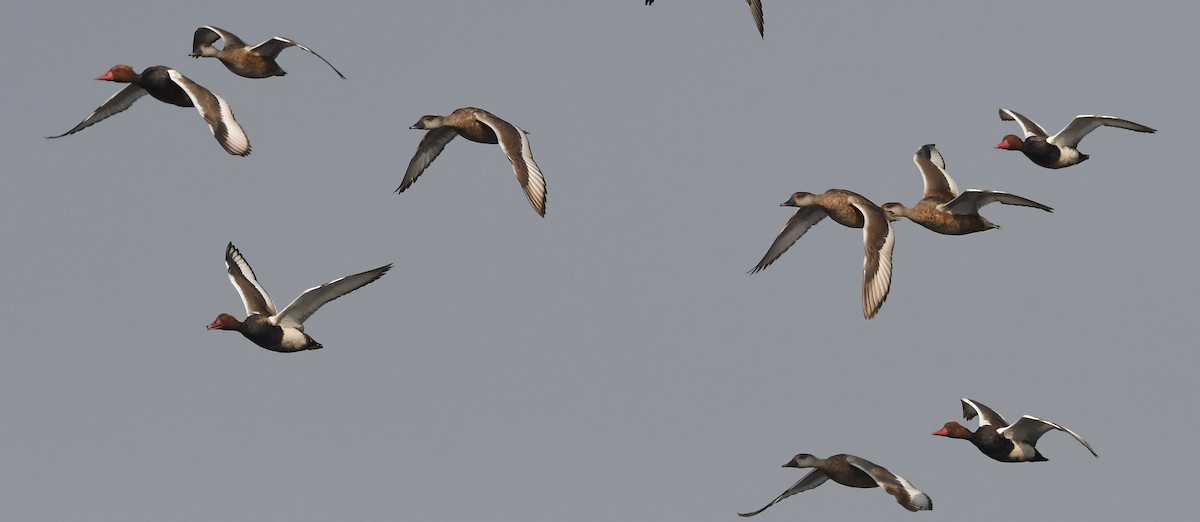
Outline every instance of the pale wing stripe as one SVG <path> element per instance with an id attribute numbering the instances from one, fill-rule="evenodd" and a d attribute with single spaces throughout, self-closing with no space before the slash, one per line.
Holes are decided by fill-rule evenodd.
<path id="1" fill-rule="evenodd" d="M 46 137 L 51 139 L 73 134 L 109 117 L 127 109 L 137 100 L 148 93 L 136 84 L 130 84 L 111 96 L 99 107 L 72 129 L 60 135 Z"/>
<path id="2" fill-rule="evenodd" d="M 784 226 L 758 264 L 747 273 L 751 274 L 756 273 L 772 264 L 815 224 L 827 216 L 823 209 L 814 206 L 799 208 Z"/>
<path id="3" fill-rule="evenodd" d="M 237 36 L 229 32 L 214 26 L 204 26 L 200 29 L 207 29 L 212 32 L 212 36 L 206 43 L 210 45 L 218 40 L 218 39 L 223 40 L 223 48 L 231 48 L 244 47 L 245 43 Z"/>
<path id="4" fill-rule="evenodd" d="M 1071 430 L 1052 422 L 1028 415 L 1025 415 L 1014 424 L 998 431 L 1014 441 L 1026 441 L 1033 444 L 1045 433 L 1052 429 L 1062 431 L 1070 435 L 1088 449 L 1090 453 L 1097 457 L 1098 455 L 1086 440 Z"/>
<path id="5" fill-rule="evenodd" d="M 1046 132 L 1042 127 L 1032 120 L 1020 114 L 1010 110 L 1001 108 L 999 112 L 1001 120 L 1006 121 L 1016 121 L 1022 128 L 1024 134 L 1024 138 L 1028 138 L 1034 136 L 1045 138 L 1048 136 Z"/>
<path id="6" fill-rule="evenodd" d="M 992 203 L 999 203 L 1007 205 L 1022 206 L 1036 208 L 1049 212 L 1053 212 L 1053 208 L 1031 200 L 1009 193 L 997 191 L 988 191 L 971 189 L 964 192 L 954 199 L 938 206 L 938 209 L 958 215 L 970 215 L 977 214 L 982 207 Z"/>
<path id="7" fill-rule="evenodd" d="M 306 51 L 319 58 L 335 71 L 343 80 L 347 78 L 330 62 L 313 50 L 293 40 L 276 36 L 275 38 L 289 43 L 305 51 Z"/>
<path id="8" fill-rule="evenodd" d="M 1079 115 L 1058 133 L 1046 139 L 1048 143 L 1069 147 L 1076 147 L 1085 136 L 1100 126 L 1109 126 L 1138 132 L 1155 133 L 1155 129 L 1123 119 L 1109 116 L 1095 115 Z"/>
<path id="9" fill-rule="evenodd" d="M 247 136 L 242 128 L 235 119 L 232 109 L 225 100 L 218 95 L 212 94 L 219 104 L 219 125 L 214 126 L 210 123 L 210 128 L 224 149 L 231 154 L 242 156 L 250 155 L 251 147 Z"/>
<path id="10" fill-rule="evenodd" d="M 298 297 L 281 312 L 269 318 L 270 323 L 284 327 L 301 328 L 306 319 L 322 306 L 327 303 L 370 283 L 382 277 L 393 266 L 389 264 L 372 270 L 340 278 L 307 290 Z"/>
<path id="11" fill-rule="evenodd" d="M 174 69 L 168 69 L 169 77 L 186 92 L 198 112 L 208 124 L 211 132 L 222 147 L 230 154 L 241 156 L 247 156 L 250 152 L 250 147 L 248 139 L 241 127 L 234 118 L 233 112 L 225 100 L 192 81 Z"/>
<path id="12" fill-rule="evenodd" d="M 874 317 L 886 299 L 889 292 L 892 273 L 892 254 L 895 242 L 895 232 L 880 209 L 858 202 L 851 202 L 865 218 L 863 229 L 864 247 L 865 252 L 864 259 L 863 306 L 864 317 L 870 319 Z M 877 237 L 880 220 L 884 228 L 881 239 Z"/>
<path id="13" fill-rule="evenodd" d="M 1003 418 L 1003 417 L 989 407 L 977 401 L 966 398 L 959 398 L 963 406 L 963 416 L 965 420 L 970 420 L 979 415 L 979 426 L 993 426 L 999 428 L 1009 425 Z"/>
<path id="14" fill-rule="evenodd" d="M 954 180 L 948 175 L 944 159 L 936 148 L 934 144 L 927 144 L 917 151 L 913 158 L 914 162 L 922 176 L 924 183 L 923 199 L 933 197 L 947 201 L 957 196 L 959 192 Z"/>
<path id="15" fill-rule="evenodd" d="M 883 467 L 857 456 L 847 455 L 846 461 L 860 470 L 866 473 L 886 492 L 894 497 L 898 503 L 910 511 L 931 510 L 933 505 L 930 498 L 906 480 Z"/>
<path id="16" fill-rule="evenodd" d="M 426 132 L 408 166 L 401 184 L 396 190 L 397 194 L 402 192 L 412 185 L 417 179 L 444 149 L 446 145 L 457 136 L 457 132 L 451 127 L 441 127 Z"/>
<path id="17" fill-rule="evenodd" d="M 512 165 L 515 176 L 522 187 L 532 208 L 541 216 L 545 215 L 546 184 L 543 175 L 534 161 L 529 144 L 527 133 L 518 127 L 484 111 L 475 111 L 475 116 L 477 120 L 486 125 L 493 131 L 502 150 Z"/>
<path id="18" fill-rule="evenodd" d="M 257 280 L 255 273 L 238 249 L 231 242 L 227 246 L 226 258 L 227 272 L 232 284 L 238 292 L 248 315 L 257 314 L 270 316 L 276 314 L 276 308 L 269 295 Z M 258 309 L 260 304 L 265 305 L 265 309 Z M 246 288 L 245 282 L 249 284 L 251 288 Z"/>
<path id="19" fill-rule="evenodd" d="M 737 513 L 742 517 L 752 517 L 764 511 L 775 504 L 785 499 L 798 493 L 812 489 L 822 484 L 827 481 L 829 477 L 819 470 L 814 469 L 786 490 L 765 506 L 755 511 L 746 513 Z"/>

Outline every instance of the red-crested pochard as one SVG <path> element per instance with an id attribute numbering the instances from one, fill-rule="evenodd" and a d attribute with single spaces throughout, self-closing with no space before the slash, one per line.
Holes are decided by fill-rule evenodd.
<path id="1" fill-rule="evenodd" d="M 251 267 L 233 244 L 228 243 L 225 258 L 229 279 L 241 297 L 248 317 L 242 322 L 228 314 L 221 313 L 206 329 L 234 330 L 261 347 L 278 352 L 293 352 L 318 349 L 323 346 L 306 334 L 303 325 L 304 321 L 323 305 L 372 282 L 384 275 L 393 265 L 389 264 L 372 270 L 336 279 L 305 291 L 281 312 L 277 312 L 274 303 L 258 281 Z"/>
<path id="2" fill-rule="evenodd" d="M 977 416 L 980 418 L 978 429 L 972 433 L 969 429 L 954 421 L 949 422 L 931 435 L 969 440 L 983 453 L 992 459 L 1003 462 L 1038 462 L 1048 460 L 1035 447 L 1038 440 L 1043 434 L 1053 429 L 1065 432 L 1083 445 L 1096 457 L 1099 457 L 1087 441 L 1074 432 L 1058 424 L 1027 415 L 1023 416 L 1015 423 L 1009 424 L 993 410 L 979 402 L 966 398 L 961 398 L 964 419 L 970 420 Z"/>
<path id="3" fill-rule="evenodd" d="M 994 148 L 1020 151 L 1037 165 L 1052 169 L 1068 167 L 1082 162 L 1088 159 L 1089 155 L 1081 153 L 1076 147 L 1086 135 L 1102 125 L 1146 133 L 1156 133 L 1155 129 L 1126 120 L 1109 116 L 1091 115 L 1079 115 L 1055 135 L 1051 136 L 1040 126 L 1032 120 L 1014 111 L 1002 108 L 998 110 L 1002 121 L 1016 121 L 1022 128 L 1025 140 L 1013 134 L 1006 135 Z"/>
<path id="4" fill-rule="evenodd" d="M 102 120 L 127 109 L 146 93 L 161 101 L 183 107 L 195 107 L 208 124 L 212 133 L 219 143 L 229 154 L 245 156 L 252 152 L 248 138 L 234 117 L 233 111 L 225 100 L 187 78 L 177 71 L 164 66 L 152 66 L 137 75 L 129 65 L 117 65 L 96 79 L 130 84 L 115 94 L 75 127 L 62 134 L 47 138 L 58 138 L 78 132 Z"/>

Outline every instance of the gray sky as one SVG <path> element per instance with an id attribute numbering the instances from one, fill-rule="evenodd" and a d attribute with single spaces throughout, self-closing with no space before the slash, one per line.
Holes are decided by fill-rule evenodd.
<path id="1" fill-rule="evenodd" d="M 731 0 L 506 2 L 379 2 L 354 10 L 327 3 L 209 1 L 203 11 L 148 2 L 29 5 L 1 21 L 9 76 L 2 144 L 7 172 L 2 204 L 6 365 L 0 367 L 1 508 L 10 520 L 680 520 L 736 520 L 736 512 L 759 508 L 803 474 L 780 466 L 797 452 L 858 454 L 899 473 L 933 498 L 935 511 L 910 515 L 882 492 L 825 485 L 772 507 L 757 520 L 1179 519 L 1198 483 L 1181 465 L 1197 460 L 1195 294 L 1197 176 L 1194 172 L 1197 70 L 1194 3 L 1046 2 L 765 2 L 766 40 L 760 40 L 742 2 Z M 762 274 L 747 275 L 792 213 L 776 206 L 796 190 L 852 189 L 877 202 L 919 200 L 922 183 L 910 157 L 924 143 L 936 143 L 959 187 L 1010 191 L 1055 207 L 1054 214 L 994 204 L 982 213 L 1004 228 L 963 237 L 938 236 L 910 222 L 898 222 L 892 292 L 876 319 L 860 317 L 861 233 L 824 220 Z M 223 248 L 232 240 L 278 303 L 332 278 L 395 262 L 386 277 L 320 310 L 305 326 L 326 349 L 294 355 L 264 351 L 235 333 L 204 330 L 219 312 L 243 313 L 224 272 Z M 117 63 L 172 66 L 228 100 L 254 146 L 247 159 L 224 154 L 196 113 L 144 98 L 131 109 L 72 136 L 53 141 L 121 87 L 92 79 Z M 473 104 L 526 129 L 549 190 L 547 218 L 533 214 L 498 147 L 455 140 L 409 191 L 392 194 L 423 133 L 406 129 L 420 117 Z M 962 442 L 928 435 L 959 415 L 961 396 L 977 399 L 1012 419 L 1026 413 L 1059 422 L 1091 441 L 1099 460 L 1064 434 L 1051 432 L 1038 444 L 1049 463 L 1001 465 Z M 1012 108 L 1056 131 L 1077 114 L 1116 115 L 1160 129 L 1155 136 L 1102 128 L 1082 142 L 1090 162 L 1055 172 L 991 147 L 1017 126 L 997 119 L 998 107 Z M 188 59 L 193 29 L 214 24 L 255 43 L 279 33 L 312 47 L 348 75 L 344 82 L 319 60 L 293 48 L 280 55 L 288 76 L 255 81 L 234 76 L 216 61 Z"/>

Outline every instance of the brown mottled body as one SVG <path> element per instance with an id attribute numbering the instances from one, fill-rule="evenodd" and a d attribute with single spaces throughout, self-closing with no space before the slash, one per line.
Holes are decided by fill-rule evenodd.
<path id="1" fill-rule="evenodd" d="M 449 115 L 445 117 L 445 125 L 454 129 L 461 136 L 473 142 L 489 144 L 498 144 L 499 140 L 494 131 L 475 117 L 475 112 L 482 110 L 474 107 L 464 107 L 455 110 Z"/>
<path id="2" fill-rule="evenodd" d="M 947 235 L 963 235 L 1000 227 L 977 214 L 973 215 L 958 215 L 943 211 L 936 208 L 942 203 L 925 197 L 915 207 L 909 208 L 901 215 L 934 232 Z M 892 210 L 885 205 L 885 210 Z"/>

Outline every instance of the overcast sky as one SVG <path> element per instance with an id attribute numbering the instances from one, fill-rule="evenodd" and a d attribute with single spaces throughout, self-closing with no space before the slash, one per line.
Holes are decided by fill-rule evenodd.
<path id="1" fill-rule="evenodd" d="M 779 467 L 795 453 L 854 453 L 899 473 L 934 499 L 934 512 L 909 514 L 882 492 L 828 484 L 775 505 L 755 520 L 1180 520 L 1199 484 L 1187 467 L 1197 459 L 1197 246 L 1196 95 L 1200 91 L 1195 2 L 823 2 L 764 0 L 766 39 L 760 39 L 743 2 L 733 0 L 428 2 L 309 3 L 214 1 L 202 8 L 145 1 L 27 5 L 3 18 L 5 188 L 0 193 L 5 364 L 0 365 L 0 509 L 8 520 L 252 521 L 417 520 L 731 521 L 777 496 L 804 472 Z M 961 237 L 939 236 L 908 221 L 897 222 L 892 291 L 875 320 L 861 318 L 862 233 L 823 220 L 765 272 L 747 275 L 793 212 L 777 205 L 795 191 L 854 190 L 876 202 L 917 202 L 922 186 L 911 155 L 925 143 L 936 143 L 959 187 L 1009 191 L 1052 206 L 1055 213 L 993 204 L 982 213 L 1004 228 Z M 222 263 L 228 241 L 237 245 L 278 304 L 335 277 L 395 262 L 384 278 L 319 310 L 305 325 L 323 350 L 291 354 L 269 353 L 235 333 L 204 330 L 219 312 L 244 313 Z M 145 97 L 128 110 L 68 138 L 43 139 L 71 128 L 122 86 L 91 80 L 116 63 L 171 66 L 230 102 L 254 149 L 245 159 L 222 152 L 197 113 Z M 445 114 L 464 105 L 482 107 L 526 130 L 549 189 L 546 218 L 532 212 L 498 147 L 455 139 L 409 191 L 393 194 L 423 133 L 406 129 L 423 114 Z M 1050 462 L 1002 465 L 964 442 L 929 435 L 960 414 L 959 397 L 972 397 L 1013 420 L 1025 413 L 1059 422 L 1089 440 L 1100 459 L 1062 433 L 1048 433 L 1037 446 Z M 997 117 L 1000 106 L 1022 112 L 1054 133 L 1078 114 L 1110 114 L 1157 128 L 1157 135 L 1098 129 L 1079 146 L 1092 159 L 1066 170 L 1050 171 L 992 145 L 1018 127 Z M 279 59 L 287 77 L 253 80 L 234 76 L 214 59 L 188 59 L 194 28 L 211 23 L 254 43 L 282 34 L 315 49 L 348 76 L 344 82 L 316 57 L 290 48 Z"/>

